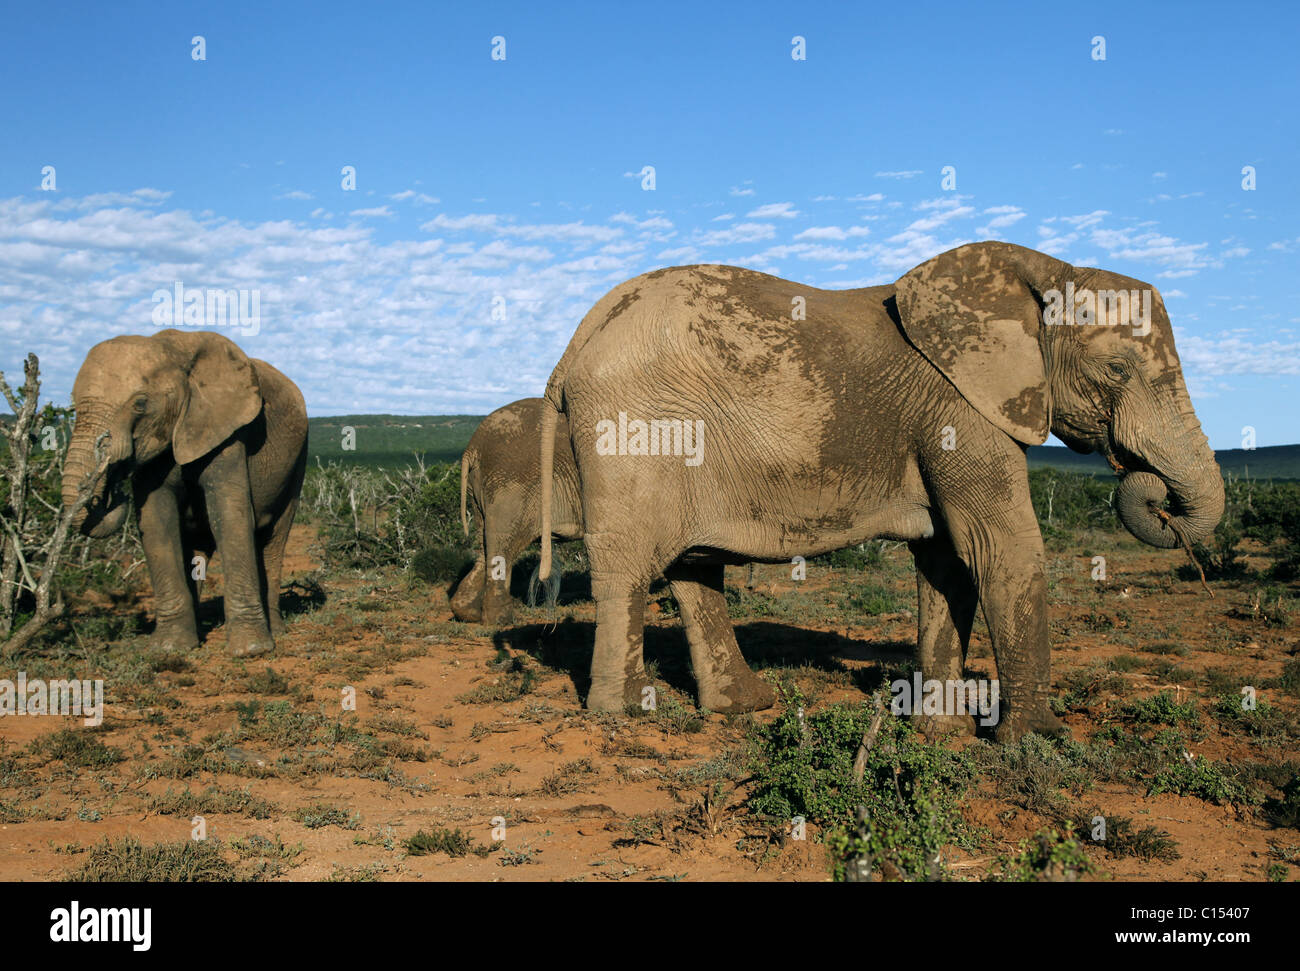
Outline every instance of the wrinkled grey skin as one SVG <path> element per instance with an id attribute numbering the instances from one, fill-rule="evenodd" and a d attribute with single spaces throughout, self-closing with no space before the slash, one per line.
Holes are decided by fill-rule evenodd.
<path id="1" fill-rule="evenodd" d="M 922 264 L 892 285 L 828 292 L 739 268 L 707 265 L 658 270 L 617 286 L 587 314 L 552 376 L 545 398 L 568 419 L 579 478 L 598 624 L 588 708 L 617 711 L 638 699 L 643 684 L 642 619 L 648 582 L 665 570 L 686 621 L 701 704 L 723 712 L 771 703 L 771 691 L 744 665 L 726 615 L 721 564 L 809 557 L 877 537 L 908 541 L 918 567 L 920 667 L 925 678 L 960 679 L 977 604 L 988 623 L 1002 692 L 998 739 L 1061 730 L 1048 708 L 1050 673 L 1043 548 L 1028 489 L 1025 448 L 1053 433 L 1079 452 L 1100 451 L 1125 475 L 1117 490 L 1117 510 L 1134 536 L 1163 548 L 1209 535 L 1224 504 L 1221 476 L 1189 401 L 1164 304 L 1152 287 L 1116 274 L 1070 265 L 1021 246 L 990 242 L 959 247 Z M 692 468 L 676 457 L 596 454 L 597 423 L 623 412 L 642 419 L 675 418 L 704 421 L 704 460 Z M 1132 326 L 1049 326 L 1043 322 L 1044 295 L 1069 283 L 1087 289 L 1153 289 L 1150 333 L 1136 337 Z M 540 439 L 545 516 L 553 418 L 545 415 Z M 926 728 L 972 730 L 970 716 L 951 713 L 927 721 Z M 796 297 L 806 301 L 806 319 L 791 319 Z M 549 546 L 543 538 L 542 577 L 549 571 Z"/>
<path id="2" fill-rule="evenodd" d="M 73 391 L 76 420 L 65 463 L 62 484 L 64 504 L 71 505 L 86 474 L 95 467 L 94 445 L 103 432 L 110 465 L 79 524 L 83 534 L 103 538 L 121 527 L 127 510 L 127 489 L 131 490 L 154 593 L 157 622 L 154 642 L 163 649 L 185 651 L 199 646 L 195 612 L 200 589 L 191 578 L 193 557 L 221 552 L 228 650 L 237 657 L 262 654 L 274 649 L 273 635 L 283 630 L 279 594 L 284 550 L 298 501 L 306 463 L 307 417 L 302 395 L 296 385 L 268 363 L 247 358 L 234 343 L 217 333 L 165 330 L 149 337 L 121 336 L 93 346 L 77 376 Z"/>
<path id="3" fill-rule="evenodd" d="M 469 510 L 473 510 L 480 523 L 480 544 L 474 567 L 459 583 L 450 602 L 457 620 L 500 626 L 511 621 L 513 604 L 510 592 L 513 563 L 539 535 L 540 511 L 539 451 L 537 447 L 543 409 L 550 410 L 542 398 L 528 398 L 506 405 L 487 416 L 476 429 L 463 454 L 461 464 L 461 515 L 465 536 L 469 536 Z M 560 419 L 554 433 L 554 471 L 552 497 L 552 535 L 565 541 L 582 536 L 582 518 L 577 496 L 577 474 L 571 451 L 567 423 Z M 498 564 L 497 579 L 492 579 L 493 563 Z"/>

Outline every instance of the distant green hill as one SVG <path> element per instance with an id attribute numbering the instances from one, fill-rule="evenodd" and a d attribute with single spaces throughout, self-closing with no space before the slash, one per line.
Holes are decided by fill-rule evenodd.
<path id="1" fill-rule="evenodd" d="M 373 466 L 402 466 L 410 463 L 414 454 L 420 453 L 427 462 L 447 462 L 458 461 L 473 432 L 484 416 L 431 416 L 350 415 L 309 418 L 309 463 L 337 461 Z M 344 451 L 344 428 L 353 428 L 355 450 Z"/>
<path id="2" fill-rule="evenodd" d="M 1216 459 L 1223 473 L 1259 479 L 1300 479 L 1300 445 L 1262 447 L 1254 450 L 1233 449 L 1216 451 Z M 1028 449 L 1028 460 L 1031 468 L 1048 467 L 1095 474 L 1108 474 L 1109 466 L 1099 454 L 1081 455 L 1061 446 L 1035 446 Z"/>
<path id="3" fill-rule="evenodd" d="M 430 416 L 353 415 L 311 418 L 309 422 L 309 455 L 312 464 L 334 460 L 373 466 L 407 465 L 415 453 L 421 453 L 427 462 L 449 462 L 458 460 L 482 416 Z M 1217 452 L 1216 456 L 1223 472 L 1261 479 L 1300 479 L 1300 445 L 1263 447 L 1250 451 L 1236 449 Z M 1109 466 L 1099 455 L 1080 455 L 1060 446 L 1038 446 L 1029 448 L 1029 463 L 1031 468 L 1048 467 L 1094 474 L 1108 474 Z M 355 451 L 343 451 L 344 427 L 355 429 Z"/>

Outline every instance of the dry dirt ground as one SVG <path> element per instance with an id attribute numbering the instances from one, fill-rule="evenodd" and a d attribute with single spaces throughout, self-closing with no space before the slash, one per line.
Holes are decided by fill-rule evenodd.
<path id="1" fill-rule="evenodd" d="M 803 841 L 745 811 L 746 785 L 738 772 L 753 725 L 774 719 L 775 710 L 735 719 L 695 712 L 686 670 L 671 657 L 685 653 L 679 624 L 652 595 L 646 646 L 666 681 L 657 713 L 634 718 L 585 713 L 579 699 L 594 613 L 591 603 L 520 610 L 518 625 L 502 632 L 452 622 L 445 588 L 412 583 L 396 572 L 321 571 L 310 525 L 294 529 L 287 575 L 296 578 L 289 630 L 271 657 L 242 662 L 229 658 L 211 597 L 221 591 L 218 577 L 205 592 L 206 643 L 189 659 L 149 657 L 143 670 L 122 660 L 107 677 L 108 708 L 102 729 L 84 729 L 78 718 L 0 718 L 0 880 L 58 880 L 82 867 L 99 841 L 130 835 L 147 844 L 189 840 L 196 815 L 246 876 L 284 880 L 827 880 L 827 854 L 812 826 Z M 1221 683 L 1257 684 L 1278 674 L 1297 649 L 1297 632 L 1262 619 L 1249 584 L 1216 583 L 1213 599 L 1195 582 L 1174 577 L 1181 555 L 1122 545 L 1108 552 L 1108 582 L 1094 582 L 1089 554 L 1051 553 L 1053 672 L 1061 692 L 1079 684 L 1078 671 L 1107 671 L 1098 688 L 1079 690 L 1065 720 L 1080 741 L 1108 722 L 1115 703 L 1169 689 L 1180 700 L 1205 691 L 1206 672 L 1219 672 Z M 812 707 L 865 700 L 861 674 L 883 664 L 908 662 L 915 637 L 907 550 L 890 550 L 884 577 L 813 569 L 801 585 L 779 567 L 759 567 L 748 597 L 768 614 L 737 620 L 741 643 L 767 677 L 796 683 Z M 1257 810 L 1119 785 L 1098 785 L 1085 800 L 1170 833 L 1182 857 L 1166 864 L 1090 851 L 1100 880 L 1296 880 L 1298 832 L 1271 826 Z M 978 879 L 1046 823 L 1044 817 L 985 787 L 966 803 L 967 815 L 991 835 L 978 852 L 953 850 L 950 862 L 958 879 Z M 842 618 L 828 608 L 800 610 L 832 589 L 875 579 L 893 589 L 904 609 Z M 1230 761 L 1293 760 L 1294 733 L 1279 748 L 1215 728 L 1193 745 L 1195 755 Z M 482 852 L 412 854 L 406 841 L 441 829 L 458 830 Z M 90 676 L 85 645 L 69 644 L 63 657 L 48 660 L 48 676 Z M 100 750 L 42 749 L 32 743 L 67 729 L 110 747 L 99 765 Z M 969 667 L 992 674 L 987 639 L 979 632 Z M 1297 701 L 1280 691 L 1260 692 L 1296 725 Z M 139 659 L 148 647 L 144 636 L 124 639 L 113 656 Z M 148 614 L 147 596 L 116 607 Z M 793 599 L 793 616 L 774 616 L 772 607 Z M 736 568 L 727 583 L 745 588 L 747 572 Z M 351 688 L 356 712 L 342 710 Z"/>

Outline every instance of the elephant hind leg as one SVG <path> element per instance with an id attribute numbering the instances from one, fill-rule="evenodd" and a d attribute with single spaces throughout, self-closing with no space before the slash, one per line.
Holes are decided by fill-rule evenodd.
<path id="1" fill-rule="evenodd" d="M 295 494 L 272 525 L 270 534 L 260 548 L 261 591 L 270 631 L 273 636 L 279 636 L 286 631 L 280 607 L 280 593 L 285 552 L 299 498 Z"/>
<path id="2" fill-rule="evenodd" d="M 533 540 L 537 538 L 536 522 L 531 517 L 503 523 L 504 515 L 488 513 L 484 531 L 484 553 L 485 567 L 481 622 L 486 625 L 502 627 L 512 623 L 516 602 L 511 592 L 514 564 Z"/>
<path id="3" fill-rule="evenodd" d="M 923 679 L 948 683 L 963 680 L 964 667 L 978 599 L 976 587 L 967 567 L 957 555 L 948 536 L 941 533 L 933 538 L 911 542 L 910 547 L 916 563 L 918 596 L 918 659 Z M 975 720 L 969 712 L 947 712 L 925 715 L 918 708 L 913 716 L 917 728 L 928 736 L 953 732 L 968 736 L 975 733 Z"/>
<path id="4" fill-rule="evenodd" d="M 644 667 L 644 618 L 650 582 L 667 564 L 654 561 L 654 543 L 648 536 L 637 537 L 593 531 L 584 536 L 589 558 L 592 595 L 596 603 L 596 636 L 591 668 L 591 682 L 586 704 L 588 709 L 623 712 L 630 705 L 641 706 L 645 689 L 651 684 Z"/>
<path id="5" fill-rule="evenodd" d="M 673 595 L 680 608 L 689 644 L 700 706 L 719 713 L 735 713 L 765 709 L 775 704 L 776 696 L 771 686 L 749 668 L 740 652 L 727 611 L 723 582 L 725 568 L 721 565 L 691 566 L 674 565 L 666 571 Z"/>

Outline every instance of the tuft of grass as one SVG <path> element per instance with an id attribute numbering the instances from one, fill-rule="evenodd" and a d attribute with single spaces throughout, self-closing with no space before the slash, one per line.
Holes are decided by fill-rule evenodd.
<path id="1" fill-rule="evenodd" d="M 1151 826 L 1135 829 L 1132 818 L 1119 815 L 1109 815 L 1097 809 L 1084 815 L 1077 825 L 1075 836 L 1082 840 L 1091 841 L 1094 819 L 1099 816 L 1105 821 L 1105 838 L 1096 842 L 1114 857 L 1133 857 L 1148 861 L 1172 862 L 1180 858 L 1178 844 L 1167 831 Z"/>
<path id="2" fill-rule="evenodd" d="M 498 648 L 497 656 L 488 666 L 502 672 L 500 678 L 480 685 L 472 691 L 459 695 L 456 700 L 466 704 L 477 704 L 510 702 L 532 692 L 536 688 L 537 675 L 535 669 L 527 665 L 521 655 L 512 655 L 503 648 Z"/>
<path id="3" fill-rule="evenodd" d="M 65 729 L 37 738 L 28 747 L 33 756 L 44 759 L 45 763 L 59 761 L 70 767 L 102 769 L 123 761 L 127 757 L 121 750 L 105 744 L 92 734 L 72 729 Z"/>
<path id="4" fill-rule="evenodd" d="M 128 836 L 116 839 L 106 839 L 90 848 L 87 858 L 78 869 L 69 873 L 65 879 L 70 882 L 109 882 L 132 883 L 157 882 L 233 882 L 241 879 L 233 864 L 224 859 L 219 840 L 183 840 L 146 846 L 134 837 Z"/>
<path id="5" fill-rule="evenodd" d="M 1027 840 L 1022 840 L 1014 856 L 999 856 L 997 863 L 998 869 L 991 879 L 1002 882 L 1073 882 L 1085 875 L 1095 872 L 1095 868 L 1080 843 L 1052 829 L 1043 829 Z"/>
<path id="6" fill-rule="evenodd" d="M 456 858 L 463 857 L 471 853 L 480 857 L 486 857 L 494 851 L 495 847 L 479 845 L 469 834 L 464 833 L 458 828 L 454 830 L 440 828 L 430 832 L 421 829 L 413 836 L 404 841 L 404 848 L 409 856 L 421 856 L 439 853 Z"/>
<path id="7" fill-rule="evenodd" d="M 360 828 L 360 812 L 349 813 L 345 810 L 323 804 L 316 804 L 311 806 L 301 807 L 295 811 L 293 818 L 311 830 L 331 826 L 335 826 L 348 830 L 356 830 Z"/>
<path id="8" fill-rule="evenodd" d="M 1283 786 L 1281 797 L 1267 800 L 1264 805 L 1264 811 L 1275 825 L 1300 829 L 1300 775 L 1295 775 Z"/>
<path id="9" fill-rule="evenodd" d="M 267 695 L 286 695 L 290 693 L 290 681 L 267 665 L 264 671 L 248 675 L 245 679 L 244 686 L 245 690 L 251 693 Z"/>
<path id="10" fill-rule="evenodd" d="M 591 777 L 599 774 L 589 758 L 584 758 L 562 765 L 556 772 L 549 774 L 542 779 L 539 789 L 544 794 L 550 796 L 560 796 L 578 792 L 590 785 Z"/>
<path id="11" fill-rule="evenodd" d="M 150 799 L 147 806 L 148 811 L 163 815 L 173 815 L 186 817 L 229 814 L 239 815 L 255 819 L 267 819 L 278 813 L 279 809 L 274 803 L 253 795 L 249 789 L 235 790 L 224 790 L 214 784 L 198 794 L 189 789 L 176 792 L 170 788 L 163 794 Z"/>

